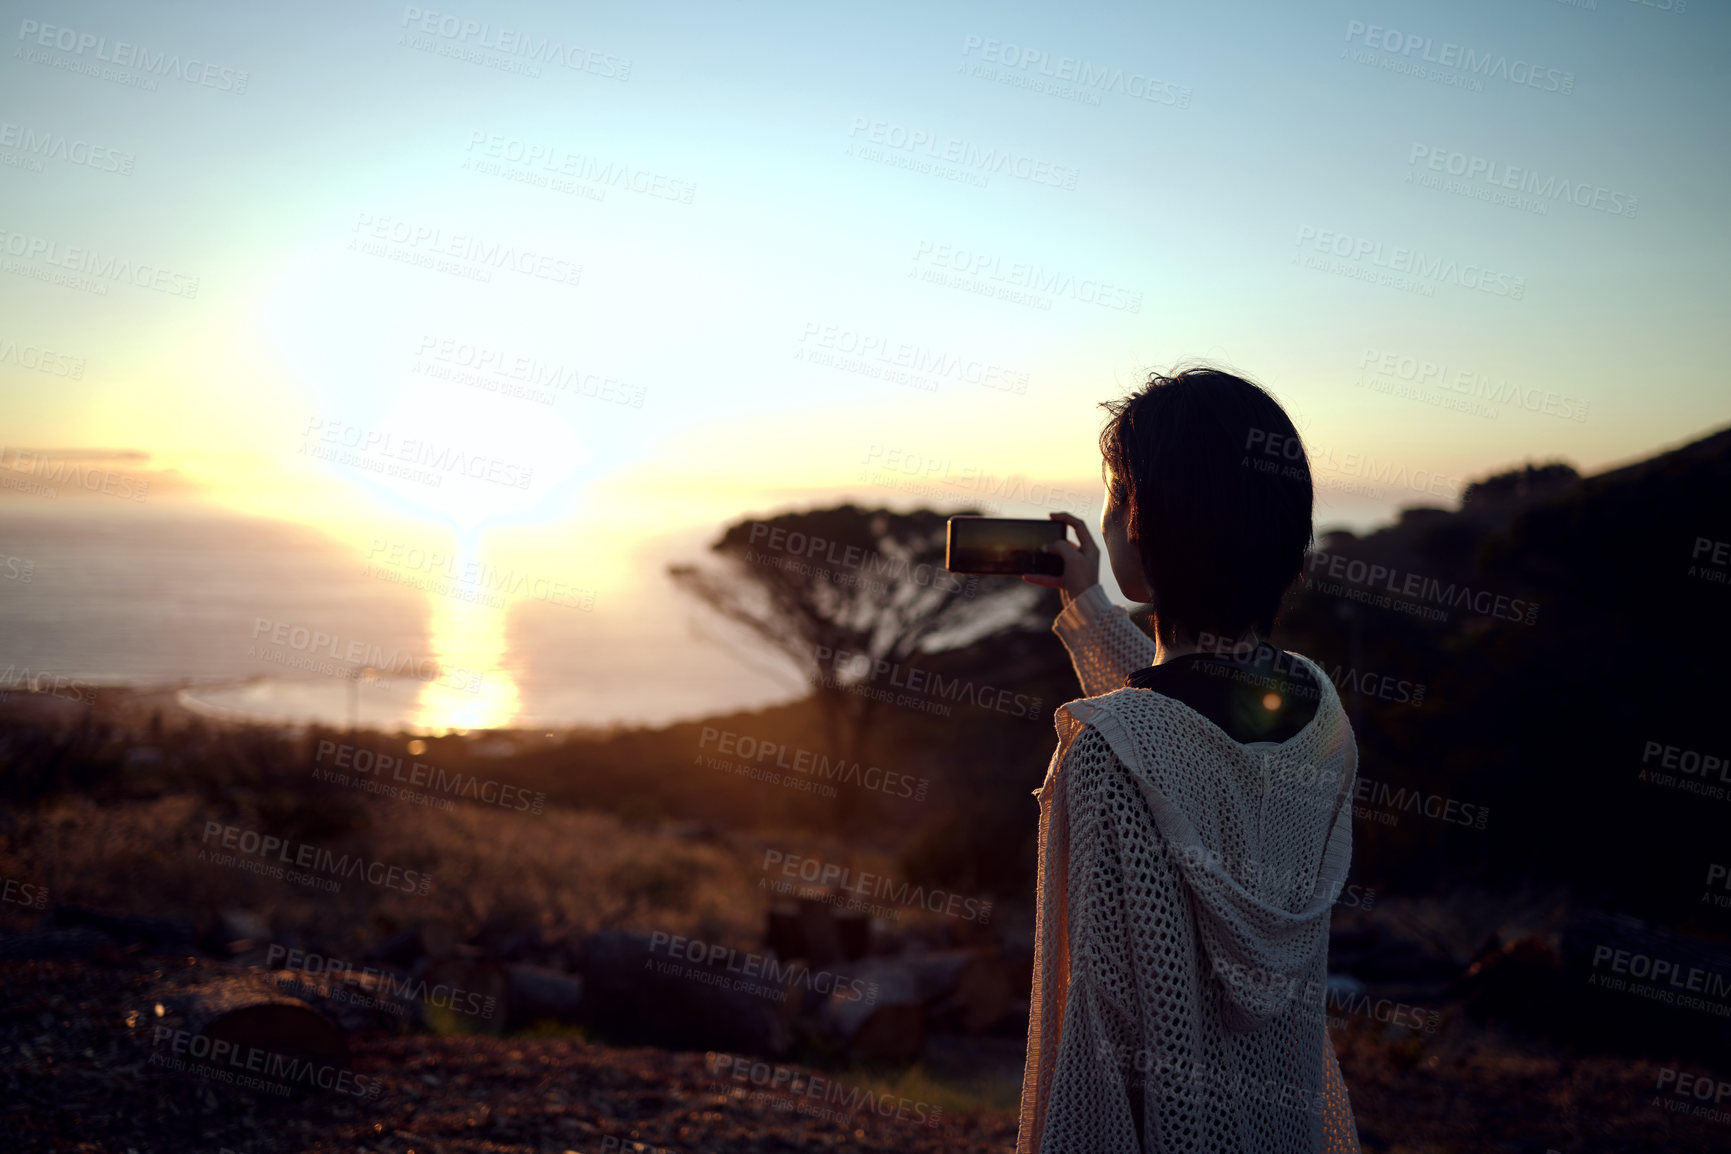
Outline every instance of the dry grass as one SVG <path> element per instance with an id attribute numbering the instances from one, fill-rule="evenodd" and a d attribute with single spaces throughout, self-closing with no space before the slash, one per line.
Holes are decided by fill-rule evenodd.
<path id="1" fill-rule="evenodd" d="M 369 799 L 365 831 L 309 842 L 433 876 L 425 896 L 345 877 L 337 894 L 201 859 L 206 822 L 225 820 L 248 829 L 263 828 L 257 822 L 216 814 L 195 796 L 178 795 L 109 805 L 65 796 L 15 825 L 9 851 L 0 857 L 5 874 L 47 885 L 55 904 L 203 921 L 224 910 L 245 909 L 262 917 L 278 940 L 296 938 L 334 948 L 359 949 L 399 926 L 441 922 L 467 938 L 491 919 L 515 927 L 537 927 L 548 941 L 588 933 L 605 926 L 698 934 L 740 945 L 755 939 L 762 926 L 762 902 L 750 864 L 722 845 L 693 843 L 630 827 L 605 814 L 551 810 L 538 815 L 469 804 L 447 812 L 387 799 Z"/>

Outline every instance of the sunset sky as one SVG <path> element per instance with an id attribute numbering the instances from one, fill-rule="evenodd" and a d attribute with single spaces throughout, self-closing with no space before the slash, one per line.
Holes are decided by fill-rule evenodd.
<path id="1" fill-rule="evenodd" d="M 102 467 L 151 483 L 150 501 L 258 515 L 313 528 L 361 554 L 393 541 L 564 575 L 620 610 L 668 591 L 657 571 L 669 542 L 701 541 L 735 517 L 840 501 L 956 509 L 982 498 L 967 479 L 983 473 L 1072 490 L 1079 500 L 1002 503 L 1005 515 L 1099 514 L 1098 407 L 1155 369 L 1201 358 L 1258 379 L 1288 407 L 1320 466 L 1318 524 L 1372 525 L 1403 504 L 1453 504 L 1464 481 L 1529 460 L 1566 459 L 1587 472 L 1673 446 L 1726 423 L 1727 303 L 1727 12 L 1716 5 L 1504 3 L 1130 6 L 492 5 L 10 5 L 0 77 L 0 366 L 5 454 L 122 452 Z M 393 466 L 457 454 L 479 478 L 386 476 Z M 930 485 L 922 499 L 883 479 Z"/>

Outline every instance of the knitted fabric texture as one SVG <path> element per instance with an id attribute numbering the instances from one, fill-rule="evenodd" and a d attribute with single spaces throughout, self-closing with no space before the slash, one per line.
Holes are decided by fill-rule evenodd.
<path id="1" fill-rule="evenodd" d="M 1052 628 L 1069 650 L 1086 696 L 1055 711 L 1058 743 L 1041 790 L 1035 962 L 1017 1154 L 1159 1152 L 1355 1152 L 1360 1147 L 1347 1093 L 1324 1025 L 1330 909 L 1344 885 L 1351 854 L 1351 799 L 1357 749 L 1339 698 L 1325 673 L 1302 657 L 1323 690 L 1313 721 L 1286 742 L 1239 743 L 1191 708 L 1151 690 L 1121 687 L 1127 673 L 1153 663 L 1154 643 L 1095 585 L 1061 611 Z"/>

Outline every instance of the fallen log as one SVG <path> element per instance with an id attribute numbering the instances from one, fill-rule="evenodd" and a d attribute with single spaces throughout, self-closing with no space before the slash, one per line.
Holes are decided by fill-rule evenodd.
<path id="1" fill-rule="evenodd" d="M 282 968 L 262 971 L 262 977 L 270 982 L 278 993 L 303 1001 L 336 1024 L 345 1034 L 356 1031 L 378 1030 L 404 1032 L 421 1019 L 418 1000 L 405 993 L 410 987 L 409 979 L 403 974 L 380 970 L 337 969 L 328 971 Z"/>
<path id="2" fill-rule="evenodd" d="M 155 1053 L 226 1074 L 248 1075 L 301 1090 L 333 1088 L 341 1080 L 337 1075 L 349 1068 L 350 1056 L 345 1036 L 331 1021 L 300 999 L 284 995 L 253 975 L 223 975 L 197 987 L 162 998 L 185 1022 L 179 1031 L 164 1023 L 152 1028 L 152 1046 Z"/>
<path id="3" fill-rule="evenodd" d="M 610 930 L 592 934 L 587 943 L 581 1021 L 620 1041 L 674 1048 L 723 1050 L 778 1057 L 791 1049 L 792 1036 L 781 1010 L 799 987 L 789 982 L 791 968 L 768 956 L 678 939 Z"/>
<path id="4" fill-rule="evenodd" d="M 791 901 L 775 901 L 767 908 L 764 941 L 765 950 L 781 958 L 794 959 L 806 956 L 805 941 L 801 923 L 802 913 L 798 903 Z"/>
<path id="5" fill-rule="evenodd" d="M 823 893 L 773 901 L 767 910 L 764 940 L 766 949 L 785 959 L 805 959 L 820 970 L 842 960 L 857 960 L 870 952 L 871 929 L 869 915 L 862 911 L 837 906 L 830 890 Z"/>
<path id="6" fill-rule="evenodd" d="M 869 915 L 862 911 L 844 911 L 834 913 L 834 921 L 841 957 L 850 961 L 862 958 L 869 954 L 871 946 L 871 920 Z"/>
<path id="7" fill-rule="evenodd" d="M 549 1020 L 561 1023 L 574 1023 L 580 1021 L 583 1005 L 584 982 L 582 978 L 555 970 L 523 963 L 516 963 L 505 966 L 508 984 L 508 1024 L 513 1030 Z"/>
<path id="8" fill-rule="evenodd" d="M 949 949 L 892 959 L 908 966 L 932 1029 L 978 1034 L 988 1032 L 1008 1014 L 1016 995 L 1011 966 L 994 950 Z"/>
<path id="9" fill-rule="evenodd" d="M 915 968 L 903 958 L 869 958 L 853 963 L 838 973 L 839 979 L 818 1007 L 815 1020 L 817 1034 L 824 1044 L 863 1061 L 905 1064 L 916 1059 L 923 1048 L 926 1024 L 923 1001 Z"/>
<path id="10" fill-rule="evenodd" d="M 833 909 L 826 901 L 812 897 L 802 897 L 798 900 L 799 910 L 799 924 L 804 950 L 803 955 L 813 967 L 821 969 L 827 968 L 842 960 L 842 949 Z"/>

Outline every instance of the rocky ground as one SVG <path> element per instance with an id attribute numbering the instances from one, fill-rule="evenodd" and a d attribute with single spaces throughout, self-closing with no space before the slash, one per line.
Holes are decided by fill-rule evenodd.
<path id="1" fill-rule="evenodd" d="M 381 1032 L 355 1034 L 349 1040 L 356 1092 L 308 1089 L 283 1097 L 164 1067 L 158 1029 L 176 1020 L 155 1007 L 201 979 L 205 963 L 134 952 L 80 962 L 0 961 L 0 1147 L 10 1150 L 147 1154 L 348 1151 L 431 1154 L 576 1151 L 785 1152 L 825 1149 L 944 1154 L 1013 1150 L 1016 1124 L 1001 1084 L 991 1089 L 798 1070 L 801 1095 L 729 1081 L 717 1055 L 606 1046 L 572 1037 L 449 1037 Z M 1393 1152 L 1704 1151 L 1731 1149 L 1731 1124 L 1664 1108 L 1665 1098 L 1690 1108 L 1694 1100 L 1657 1091 L 1662 1064 L 1601 1056 L 1569 1056 L 1448 1018 L 1430 1037 L 1352 1019 L 1334 1034 L 1367 1151 Z"/>

